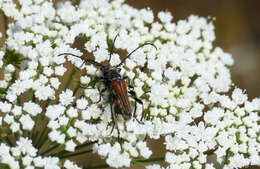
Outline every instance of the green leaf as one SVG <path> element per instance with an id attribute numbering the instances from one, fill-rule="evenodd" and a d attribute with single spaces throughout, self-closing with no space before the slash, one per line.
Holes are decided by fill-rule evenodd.
<path id="1" fill-rule="evenodd" d="M 15 52 L 15 50 L 13 50 L 7 49 L 3 58 L 4 67 L 5 66 L 6 66 L 10 64 L 15 65 L 13 66 L 19 67 L 20 63 L 24 60 L 24 57 L 20 54 Z"/>
<path id="2" fill-rule="evenodd" d="M 0 164 L 0 169 L 10 169 L 9 165 L 1 163 Z"/>

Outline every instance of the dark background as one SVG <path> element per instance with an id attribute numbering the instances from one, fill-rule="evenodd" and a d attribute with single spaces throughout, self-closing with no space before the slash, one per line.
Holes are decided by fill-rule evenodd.
<path id="1" fill-rule="evenodd" d="M 260 69 L 260 1 L 258 0 L 134 0 L 126 0 L 126 2 L 132 6 L 140 9 L 149 7 L 153 11 L 155 16 L 160 10 L 171 12 L 174 17 L 173 21 L 175 22 L 181 19 L 186 19 L 189 15 L 194 14 L 199 16 L 208 17 L 208 16 L 215 17 L 215 22 L 214 20 L 216 39 L 213 46 L 220 46 L 224 51 L 232 54 L 235 62 L 231 69 L 231 75 L 233 83 L 238 87 L 246 90 L 250 99 L 260 96 L 260 77 L 258 73 Z"/>
<path id="2" fill-rule="evenodd" d="M 187 0 L 126 0 L 126 2 L 132 6 L 140 9 L 149 7 L 154 13 L 155 17 L 159 11 L 168 11 L 172 13 L 174 23 L 181 19 L 186 19 L 189 15 L 194 14 L 199 16 L 208 17 L 208 16 L 215 17 L 216 20 L 214 21 L 216 38 L 214 43 L 214 47 L 219 46 L 226 52 L 231 53 L 235 61 L 234 65 L 230 67 L 231 71 L 231 77 L 234 84 L 238 87 L 246 90 L 247 93 L 250 100 L 260 96 L 260 37 L 260 0 Z M 154 156 L 162 155 L 165 147 L 157 147 L 163 143 L 157 142 L 158 143 L 150 142 L 155 151 Z M 259 169 L 260 167 L 252 166 L 242 169 Z"/>

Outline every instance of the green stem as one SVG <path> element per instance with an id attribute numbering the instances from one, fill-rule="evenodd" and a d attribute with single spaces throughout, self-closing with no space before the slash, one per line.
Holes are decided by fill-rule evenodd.
<path id="1" fill-rule="evenodd" d="M 21 135 L 20 133 L 15 133 L 14 138 L 15 136 L 15 140 L 19 140 L 19 139 Z"/>
<path id="2" fill-rule="evenodd" d="M 136 165 L 138 165 L 142 167 L 146 167 L 146 165 L 142 163 L 154 162 L 157 161 L 163 161 L 164 159 L 164 157 L 155 157 L 157 158 L 143 159 L 145 160 L 138 159 L 140 160 L 136 159 L 132 159 L 132 161 L 131 162 Z"/>
<path id="3" fill-rule="evenodd" d="M 45 149 L 45 151 L 39 153 L 39 155 L 45 155 L 56 148 L 60 146 L 60 144 L 56 143 L 54 143 L 52 144 Z"/>
<path id="4" fill-rule="evenodd" d="M 89 146 L 97 142 L 96 140 L 95 142 L 91 142 L 87 143 L 77 146 L 76 145 L 75 151 L 76 151 L 84 147 Z M 63 155 L 65 155 L 69 153 L 71 153 L 71 152 L 64 150 L 61 151 L 53 154 L 51 155 L 53 156 L 55 156 L 59 157 Z"/>
<path id="5" fill-rule="evenodd" d="M 132 159 L 132 161 L 131 162 L 136 165 L 138 165 L 142 167 L 146 167 L 146 165 L 141 162 L 140 162 L 136 160 Z"/>
<path id="6" fill-rule="evenodd" d="M 64 90 L 68 88 L 73 79 L 73 75 L 74 75 L 76 71 L 74 67 L 73 68 L 69 76 L 69 78 L 65 85 Z"/>
<path id="7" fill-rule="evenodd" d="M 4 17 L 5 33 L 8 28 L 8 18 L 7 17 L 1 9 L 0 12 Z M 5 35 L 6 36 L 6 32 Z M 8 37 L 6 37 L 6 38 L 7 38 Z"/>
<path id="8" fill-rule="evenodd" d="M 143 160 L 139 160 L 135 159 L 136 161 L 141 162 L 153 162 L 160 161 L 164 161 L 164 157 L 154 157 L 156 158 L 152 158 Z"/>
<path id="9" fill-rule="evenodd" d="M 91 153 L 92 151 L 92 149 L 84 151 L 68 154 L 63 156 L 58 157 L 61 159 L 70 157 L 79 155 L 87 153 Z"/>
<path id="10" fill-rule="evenodd" d="M 36 117 L 36 121 L 35 119 L 36 122 L 32 132 L 32 142 L 34 146 L 35 144 L 36 138 L 39 127 L 40 126 L 42 125 L 40 124 L 41 122 L 39 119 L 41 118 L 39 117 L 40 115 L 39 113 Z"/>
<path id="11" fill-rule="evenodd" d="M 41 144 L 41 142 L 45 140 L 46 138 L 45 136 L 45 139 L 43 139 L 47 132 L 48 135 L 49 129 L 47 127 L 48 120 L 45 115 L 47 105 L 48 105 L 50 101 L 49 98 L 46 102 L 46 103 L 44 106 L 43 103 L 45 101 L 41 101 L 40 100 L 39 105 L 43 105 L 42 108 L 42 112 L 36 117 L 38 117 L 38 121 L 36 121 L 37 123 L 36 122 L 37 126 L 36 124 L 37 130 L 36 128 L 35 138 L 33 139 L 34 143 L 35 147 L 39 148 Z M 41 127 L 40 129 L 38 128 Z M 44 129 L 41 129 L 42 128 Z"/>
<path id="12" fill-rule="evenodd" d="M 90 142 L 82 144 L 78 146 L 76 146 L 75 150 L 78 150 L 84 147 L 89 146 L 95 143 L 97 143 L 97 141 L 93 141 L 95 142 Z"/>
<path id="13" fill-rule="evenodd" d="M 106 164 L 102 164 L 100 165 L 94 165 L 84 166 L 83 169 L 98 169 L 105 168 L 109 168 L 110 166 Z"/>
<path id="14" fill-rule="evenodd" d="M 209 155 L 215 154 L 213 153 L 216 151 L 216 147 L 215 149 L 209 150 L 205 152 L 204 153 L 204 154 Z"/>
<path id="15" fill-rule="evenodd" d="M 76 87 L 73 91 L 73 92 L 74 97 L 76 93 L 80 87 L 80 83 L 79 81 Z"/>
<path id="16" fill-rule="evenodd" d="M 10 146 L 12 147 L 13 145 L 11 141 L 8 136 L 4 137 L 6 138 L 6 141 L 9 145 Z"/>
<path id="17" fill-rule="evenodd" d="M 43 134 L 41 134 L 39 139 L 37 140 L 39 140 L 36 144 L 36 148 L 40 149 L 39 148 L 48 140 L 48 133 L 50 129 L 48 129 L 47 127 L 43 130 L 45 131 L 40 132 Z"/>
<path id="18" fill-rule="evenodd" d="M 43 150 L 44 151 L 51 145 L 52 141 L 48 139 L 47 139 L 43 142 L 45 143 L 38 148 L 39 149 L 38 154 L 42 154 Z"/>

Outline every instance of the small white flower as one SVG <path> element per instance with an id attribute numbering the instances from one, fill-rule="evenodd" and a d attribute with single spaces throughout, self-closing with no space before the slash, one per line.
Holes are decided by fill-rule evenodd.
<path id="1" fill-rule="evenodd" d="M 66 160 L 64 164 L 64 167 L 67 169 L 81 169 L 81 168 L 77 166 L 77 165 L 72 162 L 68 160 Z"/>
<path id="2" fill-rule="evenodd" d="M 75 137 L 77 133 L 76 129 L 70 126 L 68 130 L 67 131 L 68 135 L 71 137 Z"/>
<path id="3" fill-rule="evenodd" d="M 90 78 L 87 76 L 81 76 L 80 79 L 81 84 L 85 85 L 89 83 L 90 82 Z"/>
<path id="4" fill-rule="evenodd" d="M 13 93 L 14 91 L 14 94 L 18 95 L 18 96 L 26 91 L 26 89 L 23 82 L 24 81 L 16 80 L 15 83 L 14 82 L 10 88 Z"/>
<path id="5" fill-rule="evenodd" d="M 60 168 L 59 165 L 59 158 L 55 157 L 46 157 L 44 160 L 44 167 L 47 168 L 59 169 Z"/>
<path id="6" fill-rule="evenodd" d="M 25 102 L 23 108 L 23 110 L 30 114 L 30 115 L 35 116 L 40 113 L 41 113 L 42 110 L 40 106 L 39 105 L 34 103 L 30 101 L 31 102 Z"/>
<path id="7" fill-rule="evenodd" d="M 137 144 L 137 146 L 140 152 L 141 156 L 143 156 L 145 158 L 149 158 L 152 153 L 152 151 L 147 148 L 149 147 L 147 147 L 145 142 L 142 142 L 140 140 Z"/>
<path id="8" fill-rule="evenodd" d="M 74 118 L 78 116 L 78 114 L 77 109 L 76 109 L 72 107 L 71 107 L 67 110 L 67 114 L 70 118 Z"/>
<path id="9" fill-rule="evenodd" d="M 152 23 L 154 18 L 153 13 L 151 10 L 147 9 L 141 9 L 140 12 L 143 20 L 148 23 Z"/>
<path id="10" fill-rule="evenodd" d="M 60 144 L 64 144 L 65 142 L 65 135 L 60 133 L 60 132 L 56 130 L 51 130 L 53 131 L 49 132 L 48 137 L 49 135 L 50 140 L 55 141 Z"/>
<path id="11" fill-rule="evenodd" d="M 60 66 L 56 66 L 55 69 L 55 74 L 59 76 L 63 76 L 67 69 L 63 66 L 62 65 Z"/>
<path id="12" fill-rule="evenodd" d="M 76 138 L 77 141 L 82 144 L 87 140 L 87 137 L 81 133 L 79 132 L 78 131 Z"/>
<path id="13" fill-rule="evenodd" d="M 67 116 L 63 115 L 61 116 L 59 116 L 58 121 L 59 119 L 59 124 L 65 126 L 68 124 L 69 120 L 69 118 Z"/>
<path id="14" fill-rule="evenodd" d="M 102 48 L 98 48 L 93 54 L 95 57 L 95 61 L 100 63 L 101 62 L 106 60 L 109 55 L 108 51 L 107 50 Z"/>
<path id="15" fill-rule="evenodd" d="M 60 82 L 58 78 L 50 78 L 50 83 L 53 88 L 58 89 L 61 83 Z"/>
<path id="16" fill-rule="evenodd" d="M 102 144 L 98 146 L 98 151 L 97 149 L 98 154 L 104 157 L 106 157 L 109 153 L 110 151 L 111 153 L 111 145 L 108 143 L 104 144 Z"/>
<path id="17" fill-rule="evenodd" d="M 33 159 L 34 166 L 35 165 L 37 167 L 43 167 L 45 162 L 45 160 L 41 157 L 39 156 Z"/>
<path id="18" fill-rule="evenodd" d="M 206 164 L 205 167 L 205 169 L 215 169 L 214 164 L 212 163 L 208 164 Z"/>
<path id="19" fill-rule="evenodd" d="M 113 66 L 117 65 L 121 62 L 120 57 L 118 54 L 112 54 L 110 62 L 111 65 Z"/>
<path id="20" fill-rule="evenodd" d="M 70 104 L 71 104 L 75 97 L 73 96 L 73 92 L 71 90 L 67 89 L 67 90 L 62 92 L 59 96 L 59 100 L 62 105 L 67 106 Z"/>
<path id="21" fill-rule="evenodd" d="M 218 108 L 213 108 L 212 110 L 205 113 L 204 118 L 205 122 L 206 122 L 212 125 L 216 125 L 220 118 L 224 116 L 224 111 L 222 109 Z"/>
<path id="22" fill-rule="evenodd" d="M 14 116 L 11 116 L 7 114 L 4 118 L 3 120 L 5 120 L 3 121 L 10 125 L 11 124 L 14 122 Z"/>
<path id="23" fill-rule="evenodd" d="M 150 165 L 146 166 L 146 169 L 164 169 L 164 168 L 157 164 L 152 164 L 154 165 Z"/>
<path id="24" fill-rule="evenodd" d="M 20 131 L 20 124 L 15 122 L 11 124 L 10 129 L 13 130 L 11 131 L 15 133 L 16 132 Z"/>
<path id="25" fill-rule="evenodd" d="M 65 110 L 65 107 L 61 105 L 49 105 L 46 110 L 46 116 L 51 119 L 53 119 L 53 120 L 59 117 L 64 114 Z"/>
<path id="26" fill-rule="evenodd" d="M 86 68 L 86 72 L 87 70 L 88 74 L 93 75 L 95 75 L 97 71 L 97 68 L 95 66 L 91 65 L 87 65 Z"/>
<path id="27" fill-rule="evenodd" d="M 170 21 L 174 18 L 173 17 L 170 12 L 164 12 L 162 11 L 158 13 L 158 16 L 161 21 L 161 22 L 166 23 L 172 22 Z"/>
<path id="28" fill-rule="evenodd" d="M 100 94 L 98 90 L 99 89 L 85 89 L 84 92 L 85 95 L 90 98 L 92 102 L 97 102 L 99 100 L 100 96 L 99 94 Z"/>
<path id="29" fill-rule="evenodd" d="M 44 85 L 48 82 L 48 78 L 45 76 L 44 75 L 40 75 L 39 80 L 39 82 L 43 85 Z"/>
<path id="30" fill-rule="evenodd" d="M 54 71 L 53 70 L 51 67 L 44 67 L 43 73 L 47 76 L 48 76 L 48 77 L 52 75 Z"/>
<path id="31" fill-rule="evenodd" d="M 124 143 L 124 145 L 123 146 L 126 151 L 129 151 L 130 155 L 134 157 L 138 157 L 138 153 L 139 154 L 135 147 L 132 146 L 131 143 Z"/>
<path id="32" fill-rule="evenodd" d="M 59 128 L 60 126 L 58 122 L 59 121 L 54 120 L 53 120 L 49 121 L 49 122 L 47 126 L 53 130 L 55 130 Z"/>
<path id="33" fill-rule="evenodd" d="M 35 157 L 36 155 L 37 150 L 33 147 L 32 142 L 32 141 L 27 138 L 20 138 L 19 142 L 18 140 L 16 144 L 18 145 L 17 146 L 19 149 L 23 154 L 27 154 L 31 156 L 31 157 Z"/>
<path id="34" fill-rule="evenodd" d="M 106 161 L 109 165 L 114 167 L 117 168 L 125 166 L 125 167 L 129 167 L 130 165 L 130 161 L 131 161 L 128 154 L 126 153 L 120 154 L 120 153 L 116 151 L 112 151 L 108 156 L 108 157 Z"/>
<path id="35" fill-rule="evenodd" d="M 83 110 L 81 109 L 86 109 L 87 105 L 88 105 L 88 101 L 84 98 L 80 98 L 82 99 L 78 99 L 76 102 L 77 106 L 77 108 Z"/>
<path id="36" fill-rule="evenodd" d="M 1 80 L 0 81 L 0 87 L 3 88 L 7 88 L 8 84 L 7 81 Z M 1 59 L 0 61 L 0 68 L 1 66 Z M 1 51 L 0 50 L 0 52 L 1 52 Z"/>
<path id="37" fill-rule="evenodd" d="M 27 113 L 26 115 L 22 115 L 19 120 L 21 122 L 23 130 L 24 129 L 25 130 L 30 130 L 28 131 L 32 130 L 33 127 L 35 123 Z"/>
<path id="38" fill-rule="evenodd" d="M 246 100 L 247 102 L 247 95 L 243 93 L 241 89 L 236 88 L 233 92 L 232 95 L 232 99 L 238 104 L 243 104 Z"/>
<path id="39" fill-rule="evenodd" d="M 33 159 L 33 158 L 28 155 L 22 158 L 23 165 L 27 166 L 27 167 L 32 163 Z"/>
<path id="40" fill-rule="evenodd" d="M 9 64 L 8 66 L 7 64 L 5 71 L 9 73 L 11 73 L 15 71 L 15 67 L 11 64 Z"/>
<path id="41" fill-rule="evenodd" d="M 12 110 L 13 114 L 16 116 L 18 116 L 22 114 L 22 107 L 20 106 L 15 105 L 13 109 Z"/>
<path id="42" fill-rule="evenodd" d="M 54 99 L 55 97 L 55 91 L 48 85 L 46 86 L 40 86 L 36 89 L 35 94 L 36 98 L 38 98 L 40 100 Z"/>
<path id="43" fill-rule="evenodd" d="M 73 140 L 70 140 L 66 142 L 65 145 L 65 150 L 72 152 L 76 151 L 75 150 L 76 145 L 77 146 L 74 142 Z"/>

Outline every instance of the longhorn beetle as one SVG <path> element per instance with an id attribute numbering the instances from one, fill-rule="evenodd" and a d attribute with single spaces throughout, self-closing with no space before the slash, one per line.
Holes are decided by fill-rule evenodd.
<path id="1" fill-rule="evenodd" d="M 111 132 L 113 131 L 115 124 L 118 132 L 118 139 L 119 137 L 119 130 L 116 122 L 118 114 L 121 114 L 124 120 L 129 120 L 132 116 L 132 107 L 129 100 L 129 96 L 128 93 L 129 93 L 131 98 L 132 97 L 135 101 L 135 105 L 134 109 L 133 116 L 139 123 L 143 123 L 141 122 L 144 116 L 144 112 L 142 112 L 142 116 L 140 122 L 136 117 L 136 111 L 137 103 L 141 104 L 143 108 L 143 103 L 140 99 L 136 97 L 136 94 L 134 90 L 134 87 L 128 84 L 128 86 L 130 89 L 128 92 L 127 88 L 127 84 L 125 80 L 129 78 L 126 76 L 121 76 L 119 72 L 121 71 L 120 67 L 128 57 L 140 48 L 147 45 L 151 45 L 157 49 L 155 45 L 151 43 L 145 43 L 137 47 L 124 58 L 123 58 L 119 64 L 115 66 L 111 66 L 110 63 L 111 58 L 114 48 L 114 44 L 118 35 L 119 34 L 117 34 L 114 39 L 112 45 L 112 47 L 110 51 L 109 59 L 107 64 L 102 64 L 95 61 L 91 59 L 89 59 L 85 57 L 75 55 L 71 53 L 63 53 L 58 55 L 58 56 L 65 55 L 69 55 L 77 57 L 83 59 L 83 64 L 87 62 L 99 67 L 103 75 L 101 76 L 95 76 L 94 81 L 94 87 L 96 83 L 96 82 L 101 81 L 104 83 L 105 88 L 101 90 L 99 99 L 97 103 L 101 101 L 101 94 L 107 90 L 108 90 L 109 94 L 108 98 L 110 106 L 113 125 Z"/>

